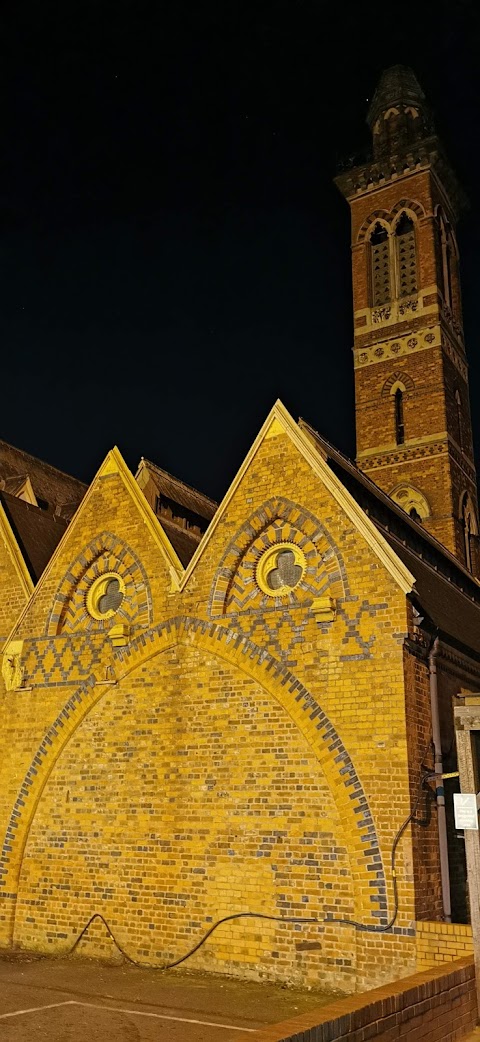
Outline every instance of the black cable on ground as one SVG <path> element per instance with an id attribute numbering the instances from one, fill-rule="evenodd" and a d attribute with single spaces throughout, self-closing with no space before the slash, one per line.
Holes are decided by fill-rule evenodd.
<path id="1" fill-rule="evenodd" d="M 146 962 L 141 962 L 128 955 L 115 937 L 109 925 L 101 913 L 95 913 L 83 928 L 71 947 L 66 951 L 60 953 L 55 957 L 62 958 L 73 954 L 93 922 L 98 919 L 103 923 L 108 933 L 118 950 L 125 959 L 132 964 L 140 967 L 158 969 L 162 971 L 176 967 L 194 955 L 220 925 L 230 921 L 245 918 L 256 918 L 283 923 L 292 923 L 326 925 L 330 924 L 347 925 L 359 931 L 379 934 L 387 932 L 394 926 L 398 913 L 398 889 L 395 865 L 397 848 L 401 838 L 409 824 L 414 818 L 421 798 L 427 786 L 425 776 L 421 781 L 419 792 L 413 808 L 395 835 L 392 847 L 391 858 L 391 868 L 394 902 L 393 913 L 387 924 L 383 925 L 361 923 L 353 919 L 330 917 L 285 917 L 256 912 L 244 912 L 234 913 L 224 917 L 215 922 L 193 947 L 184 955 L 173 961 L 161 966 Z"/>

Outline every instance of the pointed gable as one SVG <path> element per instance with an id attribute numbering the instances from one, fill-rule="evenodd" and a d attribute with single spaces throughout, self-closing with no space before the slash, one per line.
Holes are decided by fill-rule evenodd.
<path id="1" fill-rule="evenodd" d="M 413 576 L 328 464 L 321 448 L 293 419 L 281 402 L 277 400 L 212 520 L 181 581 L 181 588 L 185 587 L 206 550 L 248 471 L 253 467 L 262 446 L 267 442 L 267 450 L 271 439 L 286 437 L 311 470 L 312 476 L 322 483 L 353 524 L 378 559 L 404 593 L 412 591 Z M 293 487 L 295 483 L 294 470 L 291 464 L 288 474 Z M 306 495 L 302 492 L 303 501 Z"/>
<path id="2" fill-rule="evenodd" d="M 112 626 L 112 620 L 129 626 L 148 626 L 153 622 L 152 583 L 163 590 L 164 597 L 171 590 L 177 588 L 183 569 L 180 559 L 160 523 L 155 516 L 118 450 L 114 448 L 109 452 L 82 501 L 73 519 L 64 531 L 63 535 L 15 629 L 27 637 L 32 627 L 36 633 L 43 631 L 53 636 L 81 630 L 101 632 Z M 16 516 L 28 506 L 22 502 L 21 508 L 15 503 Z"/>

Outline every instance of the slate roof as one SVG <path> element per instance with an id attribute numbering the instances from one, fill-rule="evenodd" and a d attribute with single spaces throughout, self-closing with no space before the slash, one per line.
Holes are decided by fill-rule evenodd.
<path id="1" fill-rule="evenodd" d="M 24 501 L 13 495 L 3 491 L 0 494 L 0 499 L 32 579 L 36 583 L 40 577 L 64 533 L 68 523 L 61 517 Z"/>
<path id="2" fill-rule="evenodd" d="M 140 464 L 147 468 L 151 478 L 157 488 L 158 494 L 169 499 L 209 522 L 215 514 L 217 507 L 217 503 L 194 488 L 159 467 L 150 461 L 142 457 Z"/>
<path id="3" fill-rule="evenodd" d="M 12 484 L 28 476 L 36 496 L 44 501 L 53 509 L 75 504 L 77 507 L 88 488 L 84 483 L 26 452 L 0 440 L 0 482 L 5 482 L 5 489 L 12 490 Z"/>
<path id="4" fill-rule="evenodd" d="M 191 559 L 200 541 L 201 536 L 180 527 L 170 520 L 160 516 L 158 519 L 180 560 L 183 566 L 186 567 Z"/>
<path id="5" fill-rule="evenodd" d="M 460 650 L 480 659 L 480 584 L 421 524 L 416 522 L 369 478 L 347 457 L 320 435 L 306 421 L 299 419 L 299 427 L 310 436 L 330 467 L 359 504 L 415 578 L 413 599 L 417 608 L 439 633 Z"/>

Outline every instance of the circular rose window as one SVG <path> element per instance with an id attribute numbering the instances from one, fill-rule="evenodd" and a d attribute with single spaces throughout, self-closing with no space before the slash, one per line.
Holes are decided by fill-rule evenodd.
<path id="1" fill-rule="evenodd" d="M 305 558 L 301 549 L 292 543 L 280 543 L 268 549 L 259 560 L 256 570 L 256 580 L 261 590 L 269 596 L 285 595 L 295 588 L 300 582 L 304 574 L 306 566 Z"/>
<path id="2" fill-rule="evenodd" d="M 105 620 L 114 616 L 118 610 L 123 600 L 125 593 L 125 588 L 123 580 L 117 573 L 105 573 L 97 578 L 92 584 L 87 592 L 86 603 L 87 610 L 91 616 L 97 620 Z"/>

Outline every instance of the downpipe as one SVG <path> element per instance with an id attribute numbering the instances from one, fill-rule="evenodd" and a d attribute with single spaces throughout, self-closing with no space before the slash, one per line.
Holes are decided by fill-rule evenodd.
<path id="1" fill-rule="evenodd" d="M 445 798 L 443 778 L 443 763 L 439 711 L 438 692 L 437 659 L 439 648 L 439 638 L 436 636 L 429 650 L 428 656 L 429 679 L 433 744 L 434 748 L 434 779 L 436 799 L 439 842 L 441 882 L 442 892 L 443 914 L 444 922 L 451 922 L 451 904 L 446 815 Z"/>

